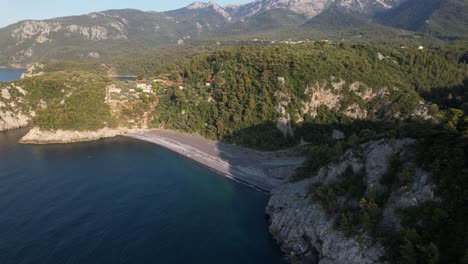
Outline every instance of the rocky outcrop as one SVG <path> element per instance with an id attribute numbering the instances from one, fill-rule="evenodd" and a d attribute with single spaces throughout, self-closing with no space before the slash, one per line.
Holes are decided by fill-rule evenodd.
<path id="1" fill-rule="evenodd" d="M 30 117 L 22 113 L 17 114 L 11 111 L 1 111 L 0 109 L 0 131 L 4 131 L 8 130 L 15 129 L 27 126 L 30 119 Z"/>
<path id="2" fill-rule="evenodd" d="M 375 100 L 379 100 L 389 97 L 390 93 L 390 89 L 387 87 L 382 87 L 378 89 L 374 89 L 358 81 L 352 83 L 348 83 L 339 78 L 331 77 L 330 80 L 317 81 L 313 86 L 309 87 L 305 90 L 305 94 L 309 96 L 310 100 L 303 102 L 303 106 L 302 113 L 311 115 L 313 117 L 317 117 L 319 107 L 324 106 L 330 109 L 340 112 L 345 115 L 354 119 L 364 119 L 368 117 L 369 112 L 358 103 L 368 104 Z M 351 98 L 360 98 L 356 101 L 351 103 L 347 102 Z"/>
<path id="3" fill-rule="evenodd" d="M 279 102 L 276 108 L 277 113 L 278 112 L 279 116 L 276 123 L 276 127 L 282 132 L 284 136 L 294 136 L 294 132 L 292 124 L 292 121 L 290 116 L 286 109 L 291 101 L 291 99 L 289 95 L 283 92 L 279 91 L 275 93 L 275 97 L 278 102 Z M 283 82 L 284 84 L 284 80 L 283 78 Z"/>
<path id="4" fill-rule="evenodd" d="M 349 166 L 356 172 L 365 169 L 366 174 L 363 180 L 367 189 L 377 187 L 376 191 L 381 192 L 386 188 L 379 183 L 382 177 L 387 171 L 391 160 L 397 155 L 401 155 L 414 144 L 414 140 L 406 139 L 391 141 L 383 140 L 370 142 L 361 146 L 363 152 L 357 153 L 351 150 L 346 152 L 337 162 L 329 164 L 320 169 L 318 173 L 312 177 L 298 182 L 284 184 L 273 190 L 266 211 L 270 218 L 269 231 L 279 243 L 283 251 L 287 253 L 291 263 L 347 264 L 376 263 L 382 263 L 380 259 L 385 255 L 385 249 L 382 244 L 373 240 L 365 230 L 361 230 L 359 236 L 345 234 L 336 228 L 337 215 L 332 215 L 324 209 L 320 203 L 312 198 L 314 190 L 311 186 L 318 184 L 340 183 L 345 171 Z M 384 206 L 380 226 L 398 231 L 400 227 L 400 217 L 397 211 L 401 209 L 419 205 L 434 198 L 434 189 L 429 180 L 429 174 L 421 170 L 417 170 L 414 174 L 411 189 L 402 187 L 392 192 Z"/>
<path id="5" fill-rule="evenodd" d="M 21 87 L 13 83 L 8 83 L 1 87 L 0 88 L 0 131 L 4 131 L 8 130 L 15 129 L 27 126 L 29 122 L 31 117 L 36 113 L 27 106 L 25 96 L 29 93 Z"/>
<path id="6" fill-rule="evenodd" d="M 32 128 L 20 141 L 20 143 L 27 144 L 57 144 L 79 142 L 92 141 L 104 138 L 108 138 L 116 136 L 122 134 L 124 131 L 114 129 L 106 128 L 101 129 L 96 131 L 68 131 L 64 130 L 46 131 L 42 130 L 38 128 Z"/>
<path id="7" fill-rule="evenodd" d="M 29 65 L 25 71 L 21 76 L 21 80 L 22 79 L 30 77 L 39 76 L 44 74 L 43 70 L 45 66 L 44 64 L 37 63 L 33 63 Z"/>

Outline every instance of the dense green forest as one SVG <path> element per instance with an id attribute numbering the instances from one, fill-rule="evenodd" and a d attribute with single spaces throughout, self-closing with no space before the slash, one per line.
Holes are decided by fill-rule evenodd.
<path id="1" fill-rule="evenodd" d="M 25 89 L 28 93 L 26 97 L 29 107 L 37 107 L 36 115 L 32 120 L 32 124 L 43 129 L 86 130 L 94 130 L 106 127 L 112 127 L 115 123 L 110 114 L 109 107 L 104 103 L 105 99 L 105 87 L 109 83 L 109 79 L 92 73 L 75 71 L 60 71 L 21 80 L 17 84 Z"/>
<path id="2" fill-rule="evenodd" d="M 337 120 L 345 125 L 353 122 L 346 116 L 337 117 L 327 109 L 319 109 L 320 115 L 314 119 L 303 111 L 303 102 L 311 99 L 305 92 L 307 87 L 312 87 L 318 81 L 328 81 L 332 78 L 344 80 L 348 85 L 358 80 L 368 86 L 376 93 L 388 88 L 390 94 L 388 99 L 391 103 L 385 111 L 378 112 L 384 102 L 366 103 L 352 91 L 345 87 L 341 92 L 346 95 L 344 105 L 357 103 L 370 112 L 369 119 L 376 121 L 389 119 L 395 112 L 410 116 L 416 108 L 419 101 L 426 97 L 436 96 L 434 91 L 452 89 L 462 85 L 467 75 L 467 65 L 458 61 L 466 52 L 466 47 L 454 47 L 436 50 L 397 49 L 385 46 L 357 45 L 352 46 L 344 44 L 336 46 L 322 43 L 299 45 L 282 45 L 263 47 L 244 47 L 225 49 L 214 52 L 201 54 L 182 62 L 174 68 L 171 75 L 174 80 L 189 89 L 180 90 L 176 86 L 168 88 L 162 95 L 154 125 L 200 133 L 205 136 L 268 149 L 280 147 L 296 142 L 302 137 L 309 141 L 313 141 L 320 137 L 317 129 L 305 122 L 296 126 L 296 138 L 278 145 L 274 125 L 278 116 L 276 108 L 280 101 L 274 94 L 280 91 L 291 96 L 286 110 L 294 120 L 301 119 L 326 124 Z M 206 87 L 204 81 L 212 77 L 214 81 L 211 87 Z M 278 81 L 278 77 L 284 78 L 284 83 Z M 437 105 L 433 105 L 430 109 L 437 110 Z"/>

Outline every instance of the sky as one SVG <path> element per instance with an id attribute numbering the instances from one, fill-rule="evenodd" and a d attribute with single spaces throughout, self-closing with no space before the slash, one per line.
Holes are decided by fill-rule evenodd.
<path id="1" fill-rule="evenodd" d="M 138 9 L 146 11 L 163 11 L 177 9 L 188 5 L 197 0 L 0 0 L 0 28 L 22 20 L 31 19 L 44 19 L 65 16 L 86 14 L 91 12 L 100 11 L 111 9 L 118 9 L 129 8 Z M 221 5 L 246 3 L 254 0 L 213 0 Z"/>

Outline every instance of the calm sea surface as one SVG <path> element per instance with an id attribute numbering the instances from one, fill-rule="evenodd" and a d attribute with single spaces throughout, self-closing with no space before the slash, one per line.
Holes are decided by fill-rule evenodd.
<path id="1" fill-rule="evenodd" d="M 160 147 L 131 139 L 119 138 L 86 143 L 40 146 L 20 145 L 15 142 L 26 130 L 17 130 L 8 132 L 0 132 L 0 264 L 43 263 L 211 263 L 284 263 L 283 256 L 268 234 L 264 211 L 268 198 L 266 194 L 230 180 L 186 159 Z"/>
<path id="2" fill-rule="evenodd" d="M 24 71 L 25 70 L 19 69 L 0 69 L 0 82 L 8 82 L 20 79 L 21 76 Z"/>

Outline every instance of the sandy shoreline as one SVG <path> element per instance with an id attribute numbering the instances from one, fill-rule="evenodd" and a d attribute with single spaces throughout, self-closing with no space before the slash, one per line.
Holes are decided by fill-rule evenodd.
<path id="1" fill-rule="evenodd" d="M 242 147 L 209 140 L 197 135 L 191 135 L 179 133 L 175 131 L 157 130 L 152 131 L 132 133 L 124 133 L 123 136 L 145 141 L 161 146 L 202 164 L 226 176 L 268 192 L 283 182 L 285 178 L 291 175 L 295 169 L 303 163 L 304 158 L 280 156 L 273 152 L 261 152 Z"/>

